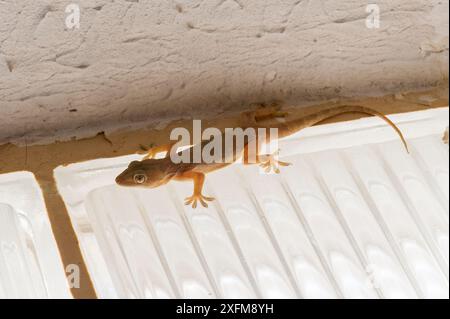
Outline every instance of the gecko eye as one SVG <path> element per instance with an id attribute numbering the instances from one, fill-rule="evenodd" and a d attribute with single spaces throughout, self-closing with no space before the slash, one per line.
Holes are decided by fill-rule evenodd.
<path id="1" fill-rule="evenodd" d="M 135 174 L 133 178 L 135 183 L 138 184 L 144 184 L 147 180 L 147 176 L 145 174 L 139 173 L 137 174 Z"/>

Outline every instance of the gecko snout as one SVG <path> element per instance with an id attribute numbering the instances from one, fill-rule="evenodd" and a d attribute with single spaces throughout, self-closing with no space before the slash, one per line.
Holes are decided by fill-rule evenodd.
<path id="1" fill-rule="evenodd" d="M 116 177 L 115 180 L 116 184 L 121 185 L 122 182 L 121 175 L 120 175 Z"/>
<path id="2" fill-rule="evenodd" d="M 121 186 L 144 186 L 148 180 L 147 175 L 143 172 L 127 169 L 116 177 L 115 180 L 116 183 Z"/>
<path id="3" fill-rule="evenodd" d="M 127 172 L 124 172 L 122 173 L 115 178 L 116 185 L 117 184 L 121 186 L 126 186 L 126 182 L 124 181 L 126 181 L 125 174 Z"/>

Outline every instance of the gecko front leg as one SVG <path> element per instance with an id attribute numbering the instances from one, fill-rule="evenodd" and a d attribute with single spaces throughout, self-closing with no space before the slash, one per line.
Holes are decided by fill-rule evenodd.
<path id="1" fill-rule="evenodd" d="M 141 145 L 142 150 L 145 151 L 145 157 L 141 160 L 154 159 L 155 159 L 156 155 L 160 153 L 165 153 L 165 157 L 169 156 L 172 148 L 175 144 L 175 142 L 163 145 L 147 148 Z"/>
<path id="2" fill-rule="evenodd" d="M 203 207 L 208 207 L 207 201 L 213 201 L 214 199 L 213 197 L 209 197 L 202 195 L 202 191 L 205 179 L 205 174 L 197 172 L 186 172 L 178 175 L 173 179 L 180 181 L 192 180 L 194 184 L 194 190 L 193 195 L 185 199 L 185 205 L 191 205 L 194 210 L 197 206 L 197 203 L 200 202 Z"/>

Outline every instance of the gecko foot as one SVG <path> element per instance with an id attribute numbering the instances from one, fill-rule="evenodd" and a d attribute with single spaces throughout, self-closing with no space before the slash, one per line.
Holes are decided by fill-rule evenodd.
<path id="1" fill-rule="evenodd" d="M 145 146 L 147 145 L 140 144 L 139 147 L 139 151 L 138 149 L 137 154 L 141 155 L 145 155 L 143 159 L 144 160 L 148 159 L 152 159 L 154 158 L 156 154 L 154 151 L 154 145 L 152 144 L 149 146 Z"/>
<path id="2" fill-rule="evenodd" d="M 292 165 L 291 163 L 280 161 L 276 158 L 278 158 L 279 151 L 269 155 L 264 155 L 260 156 L 260 160 L 259 165 L 264 171 L 266 173 L 271 173 L 272 171 L 277 174 L 281 173 L 280 172 L 280 166 L 284 167 Z"/>
<path id="3" fill-rule="evenodd" d="M 252 123 L 256 123 L 267 120 L 278 118 L 283 118 L 287 117 L 290 113 L 289 112 L 281 111 L 281 106 L 277 103 L 267 106 L 264 104 L 259 105 L 259 107 L 255 110 L 244 112 L 241 115 L 246 121 Z"/>
<path id="4" fill-rule="evenodd" d="M 140 144 L 141 151 L 145 152 L 144 153 L 140 152 L 139 154 L 145 154 L 143 160 L 152 159 L 156 159 L 156 156 L 161 153 L 165 153 L 166 154 L 162 157 L 167 157 L 174 143 L 170 143 L 168 144 L 167 144 L 156 146 L 153 144 L 149 147 L 144 146 Z"/>
<path id="5" fill-rule="evenodd" d="M 185 205 L 191 205 L 194 210 L 197 206 L 197 203 L 200 202 L 203 207 L 207 208 L 208 206 L 207 201 L 212 201 L 216 199 L 212 197 L 207 197 L 201 194 L 195 194 L 191 196 L 186 198 L 185 201 Z"/>
<path id="6" fill-rule="evenodd" d="M 153 149 L 151 149 L 147 151 L 147 153 L 143 159 L 143 160 L 150 159 L 154 159 L 158 153 L 159 152 L 157 152 Z"/>
<path id="7" fill-rule="evenodd" d="M 442 140 L 444 143 L 445 144 L 449 144 L 449 127 L 447 127 L 442 138 Z"/>

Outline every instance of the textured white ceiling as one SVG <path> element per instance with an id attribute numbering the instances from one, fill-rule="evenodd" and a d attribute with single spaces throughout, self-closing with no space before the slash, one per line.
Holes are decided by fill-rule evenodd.
<path id="1" fill-rule="evenodd" d="M 84 136 L 144 122 L 154 125 L 171 119 L 194 116 L 211 116 L 241 108 L 250 103 L 275 99 L 305 102 L 344 96 L 379 94 L 397 90 L 404 90 L 435 85 L 448 80 L 448 1 L 414 1 L 394 0 L 376 1 L 381 11 L 381 28 L 371 29 L 366 28 L 366 1 L 348 0 L 176 0 L 108 0 L 0 0 L 0 141 L 41 141 Z M 72 2 L 81 7 L 80 29 L 69 30 L 65 24 L 66 8 Z"/>

